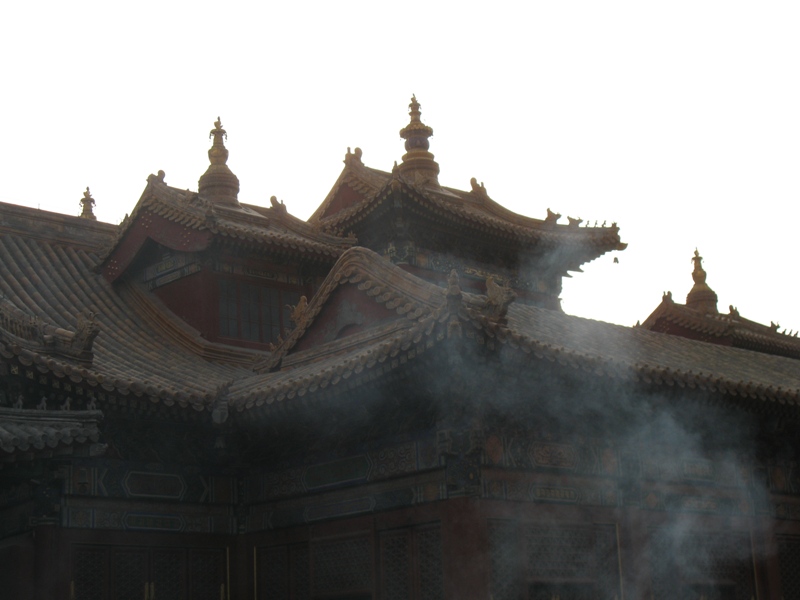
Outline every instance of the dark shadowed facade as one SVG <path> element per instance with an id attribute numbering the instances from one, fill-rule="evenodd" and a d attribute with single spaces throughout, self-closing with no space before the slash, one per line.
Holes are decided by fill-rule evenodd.
<path id="1" fill-rule="evenodd" d="M 543 220 L 519 216 L 498 205 L 474 178 L 469 192 L 442 187 L 418 103 L 412 98 L 403 158 L 389 173 L 366 167 L 360 149 L 347 153 L 342 173 L 311 219 L 301 222 L 273 197 L 270 208 L 241 203 L 219 120 L 211 132 L 210 163 L 195 192 L 168 187 L 163 172 L 150 176 L 141 198 L 120 226 L 96 222 L 88 188 L 78 218 L 0 203 L 0 588 L 4 597 L 87 600 L 380 599 L 385 600 L 800 599 L 799 340 L 741 317 L 733 307 L 723 315 L 696 254 L 693 287 L 684 306 L 667 295 L 643 325 L 628 328 L 566 315 L 560 309 L 561 279 L 602 254 L 625 249 L 616 226 L 590 227 L 542 208 Z"/>

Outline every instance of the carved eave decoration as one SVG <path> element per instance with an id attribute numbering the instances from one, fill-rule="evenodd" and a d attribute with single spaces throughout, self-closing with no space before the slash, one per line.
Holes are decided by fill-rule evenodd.
<path id="1" fill-rule="evenodd" d="M 77 326 L 75 330 L 69 330 L 56 326 L 23 311 L 6 298 L 0 297 L 0 353 L 7 358 L 14 356 L 26 356 L 31 353 L 67 359 L 83 367 L 90 367 L 94 358 L 93 343 L 99 332 L 99 327 L 92 312 L 86 311 L 77 315 Z"/>
<path id="2" fill-rule="evenodd" d="M 12 463 L 44 458 L 56 455 L 61 456 L 71 454 L 80 446 L 89 446 L 86 455 L 99 456 L 105 451 L 105 445 L 97 443 L 100 437 L 99 424 L 103 418 L 102 412 L 96 410 L 64 411 L 29 410 L 0 407 L 0 467 L 5 463 Z"/>

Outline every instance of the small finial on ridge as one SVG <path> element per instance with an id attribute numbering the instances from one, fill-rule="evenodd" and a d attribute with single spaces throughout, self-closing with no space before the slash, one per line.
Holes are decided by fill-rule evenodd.
<path id="1" fill-rule="evenodd" d="M 96 217 L 93 212 L 93 208 L 96 204 L 95 200 L 91 196 L 90 188 L 87 186 L 80 201 L 82 208 L 81 218 L 96 220 Z"/>

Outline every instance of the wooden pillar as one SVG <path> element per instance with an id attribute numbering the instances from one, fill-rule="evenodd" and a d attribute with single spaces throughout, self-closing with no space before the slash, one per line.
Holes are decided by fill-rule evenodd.
<path id="1" fill-rule="evenodd" d="M 481 499 L 474 497 L 466 497 L 447 500 L 445 509 L 442 514 L 443 575 L 444 583 L 444 595 L 447 600 L 486 600 L 489 596 L 489 552 L 487 523 L 481 507 Z"/>

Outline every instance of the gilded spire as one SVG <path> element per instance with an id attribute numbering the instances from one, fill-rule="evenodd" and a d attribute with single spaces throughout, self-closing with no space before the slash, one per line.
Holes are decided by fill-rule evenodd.
<path id="1" fill-rule="evenodd" d="M 96 203 L 91 194 L 89 187 L 87 186 L 85 191 L 83 192 L 83 196 L 80 200 L 80 204 L 82 208 L 81 218 L 96 220 L 96 217 L 93 212 L 93 208 Z"/>
<path id="2" fill-rule="evenodd" d="M 694 267 L 692 274 L 694 285 L 687 296 L 686 306 L 706 314 L 714 314 L 718 312 L 717 305 L 717 295 L 706 283 L 707 274 L 702 266 L 702 258 L 699 254 L 699 252 L 696 248 L 692 260 Z"/>
<path id="3" fill-rule="evenodd" d="M 402 158 L 402 162 L 399 167 L 401 174 L 411 177 L 414 183 L 432 185 L 438 187 L 438 181 L 439 165 L 433 160 L 434 155 L 429 152 L 429 139 L 433 134 L 432 128 L 424 124 L 421 120 L 420 104 L 413 94 L 409 106 L 410 123 L 400 131 L 400 135 L 405 141 L 406 154 Z"/>
<path id="4" fill-rule="evenodd" d="M 222 127 L 221 121 L 218 116 L 214 129 L 210 131 L 209 138 L 213 138 L 212 146 L 208 151 L 210 164 L 207 170 L 200 178 L 198 186 L 199 196 L 216 204 L 238 206 L 239 180 L 226 164 L 229 153 L 224 144 L 224 139 L 227 139 L 227 133 Z"/>

